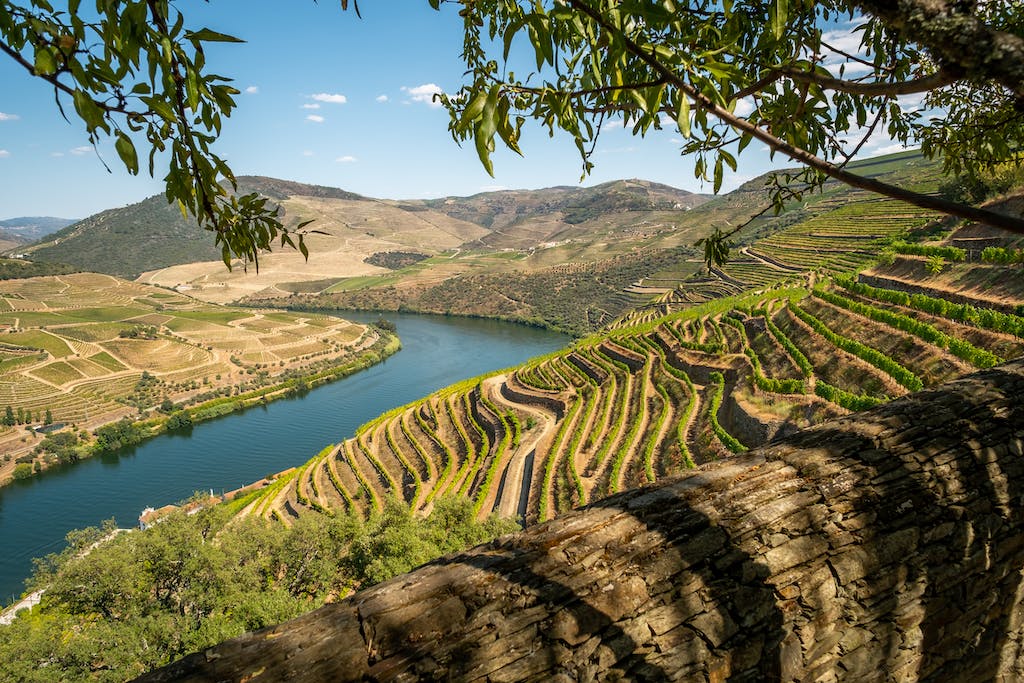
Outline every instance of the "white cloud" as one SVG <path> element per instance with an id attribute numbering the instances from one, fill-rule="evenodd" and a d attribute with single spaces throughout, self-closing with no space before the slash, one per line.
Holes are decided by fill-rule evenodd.
<path id="1" fill-rule="evenodd" d="M 357 161 L 357 157 L 350 155 L 343 155 L 345 156 L 337 157 L 335 161 L 339 163 L 352 163 Z"/>
<path id="2" fill-rule="evenodd" d="M 12 121 L 17 120 L 20 118 L 18 115 L 5 113 L 0 111 L 0 121 Z"/>
<path id="3" fill-rule="evenodd" d="M 81 146 L 71 149 L 70 152 L 73 155 L 79 156 L 87 154 L 93 151 L 93 147 L 87 145 L 85 146 Z"/>
<path id="4" fill-rule="evenodd" d="M 305 150 L 302 152 L 302 156 L 306 157 L 310 157 L 314 156 L 314 152 L 310 150 Z"/>
<path id="5" fill-rule="evenodd" d="M 314 110 L 320 109 L 321 105 L 317 103 L 306 103 L 301 105 L 303 109 Z"/>
<path id="6" fill-rule="evenodd" d="M 860 32 L 854 32 L 847 30 L 837 30 L 823 33 L 821 38 L 822 42 L 827 44 L 836 50 L 855 55 L 861 52 L 861 42 L 864 35 Z"/>
<path id="7" fill-rule="evenodd" d="M 247 94 L 258 94 L 259 92 L 259 87 L 254 85 L 246 88 L 245 88 L 244 92 Z"/>
<path id="8" fill-rule="evenodd" d="M 384 103 L 389 101 L 389 97 L 385 94 L 381 94 L 375 98 L 375 101 L 380 103 Z"/>
<path id="9" fill-rule="evenodd" d="M 754 110 L 754 104 L 747 98 L 737 100 L 734 112 L 736 115 L 744 118 L 750 115 Z"/>
<path id="10" fill-rule="evenodd" d="M 341 94 L 322 93 L 318 93 L 311 96 L 313 100 L 320 102 L 339 104 L 345 104 L 347 101 L 347 97 Z"/>
<path id="11" fill-rule="evenodd" d="M 305 118 L 312 122 L 318 123 L 322 123 L 326 120 L 323 116 L 315 115 L 309 115 Z"/>
<path id="12" fill-rule="evenodd" d="M 869 151 L 866 156 L 871 157 L 882 156 L 899 152 L 906 151 L 907 147 L 900 143 L 895 143 L 884 146 Z"/>
<path id="13" fill-rule="evenodd" d="M 10 156 L 10 152 L 9 151 L 4 149 L 0 149 L 0 158 L 5 158 Z"/>
<path id="14" fill-rule="evenodd" d="M 54 158 L 59 158 L 64 156 L 64 152 L 52 152 L 51 151 L 50 156 Z"/>
<path id="15" fill-rule="evenodd" d="M 402 91 L 408 94 L 409 98 L 414 102 L 424 103 L 432 107 L 436 108 L 441 106 L 439 102 L 434 101 L 433 96 L 442 92 L 441 88 L 433 83 L 428 83 L 413 87 L 401 87 Z"/>
<path id="16" fill-rule="evenodd" d="M 503 191 L 508 189 L 508 187 L 501 185 L 484 185 L 479 188 L 479 191 L 484 192 L 494 192 Z"/>

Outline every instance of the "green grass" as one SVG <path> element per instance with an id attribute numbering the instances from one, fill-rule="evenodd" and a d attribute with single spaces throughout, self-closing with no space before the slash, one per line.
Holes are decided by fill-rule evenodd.
<path id="1" fill-rule="evenodd" d="M 58 337 L 40 330 L 30 330 L 25 332 L 9 333 L 0 337 L 3 342 L 47 351 L 55 358 L 63 358 L 73 353 L 67 343 Z"/>

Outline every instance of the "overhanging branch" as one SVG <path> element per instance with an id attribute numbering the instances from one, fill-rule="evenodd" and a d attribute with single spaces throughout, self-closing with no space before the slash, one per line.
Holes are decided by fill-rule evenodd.
<path id="1" fill-rule="evenodd" d="M 871 178 L 863 177 L 845 170 L 803 149 L 797 147 L 719 106 L 641 47 L 620 29 L 609 22 L 598 12 L 581 0 L 567 0 L 570 6 L 585 14 L 606 30 L 617 35 L 629 51 L 687 96 L 700 107 L 739 132 L 745 133 L 794 160 L 849 185 L 906 202 L 916 206 L 979 222 L 1024 235 L 1024 219 L 958 203 L 912 191 Z"/>

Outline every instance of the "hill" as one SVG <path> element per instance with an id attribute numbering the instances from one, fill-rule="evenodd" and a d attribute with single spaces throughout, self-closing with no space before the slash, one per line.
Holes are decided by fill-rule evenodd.
<path id="1" fill-rule="evenodd" d="M 705 197 L 657 184 L 640 181 L 621 181 L 592 188 L 554 188 L 549 190 L 488 193 L 472 197 L 401 201 L 373 199 L 338 189 L 263 177 L 239 177 L 239 192 L 257 192 L 276 201 L 289 225 L 313 218 L 316 232 L 308 237 L 311 255 L 308 263 L 298 253 L 284 250 L 261 257 L 259 274 L 241 267 L 227 273 L 209 234 L 181 216 L 160 194 L 128 207 L 106 211 L 74 224 L 26 250 L 32 260 L 68 262 L 84 269 L 131 278 L 143 273 L 145 282 L 188 289 L 192 294 L 210 301 L 227 302 L 249 295 L 286 296 L 290 292 L 276 289 L 278 284 L 324 283 L 346 277 L 385 275 L 388 269 L 373 264 L 387 254 L 395 251 L 429 256 L 475 248 L 491 251 L 509 248 L 533 249 L 546 242 L 571 239 L 592 229 L 593 218 L 615 215 L 617 224 L 629 223 L 636 215 L 657 210 L 674 210 L 699 204 Z M 459 262 L 453 272 L 462 272 L 468 266 Z M 120 245 L 114 254 L 109 248 L 111 243 Z"/>
<path id="2" fill-rule="evenodd" d="M 76 222 L 78 220 L 53 217 L 18 217 L 13 219 L 0 220 L 0 229 L 3 233 L 12 235 L 24 242 L 33 242 Z"/>
<path id="3" fill-rule="evenodd" d="M 556 327 L 577 335 L 590 334 L 639 306 L 659 315 L 717 297 L 776 282 L 806 280 L 810 271 L 834 265 L 843 271 L 867 262 L 883 243 L 910 227 L 919 227 L 937 218 L 938 214 L 832 182 L 788 206 L 779 216 L 768 214 L 749 220 L 769 205 L 767 185 L 780 171 L 750 181 L 731 193 L 705 201 L 694 201 L 691 208 L 616 211 L 593 217 L 577 225 L 559 224 L 558 232 L 543 232 L 541 239 L 560 238 L 525 249 L 480 246 L 417 263 L 377 277 L 360 277 L 294 286 L 288 283 L 245 299 L 254 304 L 273 305 L 283 289 L 292 294 L 275 305 L 329 309 L 413 310 L 441 314 L 454 312 L 503 317 Z M 929 192 L 938 189 L 940 166 L 911 151 L 863 161 L 850 165 L 858 172 Z M 735 238 L 737 251 L 726 268 L 707 271 L 694 242 L 715 227 L 726 229 L 750 222 Z M 602 191 L 617 197 L 631 187 L 647 190 L 640 181 L 621 181 L 602 186 Z M 510 235 L 519 238 L 533 222 L 511 223 Z M 670 195 L 683 206 L 686 196 Z M 602 195 L 596 192 L 590 199 L 600 204 Z M 548 190 L 552 196 L 564 196 L 564 191 Z M 511 207 L 495 216 L 515 214 Z"/>
<path id="4" fill-rule="evenodd" d="M 461 382 L 380 416 L 297 467 L 245 488 L 237 498 L 188 518 L 182 511 L 148 532 L 124 535 L 84 557 L 73 547 L 36 577 L 54 589 L 48 603 L 11 627 L 35 646 L 8 638 L 9 661 L 29 672 L 43 661 L 80 662 L 58 656 L 74 643 L 93 644 L 110 633 L 96 615 L 113 603 L 119 614 L 142 613 L 165 624 L 162 635 L 124 636 L 123 647 L 132 652 L 203 650 L 243 623 L 256 629 L 390 576 L 452 548 L 435 542 L 482 538 L 464 525 L 496 514 L 533 524 L 600 500 L 591 510 L 527 533 L 529 539 L 556 530 L 533 549 L 511 539 L 477 552 L 487 577 L 473 583 L 492 593 L 496 553 L 511 552 L 527 580 L 510 595 L 521 602 L 525 585 L 536 587 L 534 569 L 616 575 L 605 561 L 609 548 L 622 550 L 623 567 L 651 559 L 638 584 L 679 589 L 656 577 L 667 565 L 714 553 L 688 584 L 696 596 L 731 571 L 745 580 L 794 575 L 805 564 L 835 592 L 808 606 L 831 605 L 840 593 L 881 614 L 887 625 L 917 591 L 898 587 L 902 562 L 946 562 L 951 525 L 962 524 L 968 551 L 953 554 L 975 570 L 992 537 L 973 534 L 975 522 L 960 501 L 987 520 L 994 509 L 988 487 L 1016 467 L 1012 424 L 1020 386 L 1020 362 L 922 396 L 911 396 L 862 417 L 829 421 L 1024 355 L 1024 282 L 1019 239 L 972 224 L 935 235 L 924 222 L 868 212 L 846 216 L 835 235 L 816 224 L 800 228 L 807 240 L 834 238 L 836 250 L 792 248 L 813 277 L 785 287 L 773 282 L 657 316 L 654 307 L 625 316 L 612 328 L 518 367 Z M 452 584 L 442 574 L 385 594 L 396 624 L 419 628 L 448 619 Z M 701 612 L 687 622 L 714 634 L 744 634 L 732 589 L 725 594 L 731 621 L 705 618 L 709 597 L 679 606 Z M 892 221 L 900 225 L 872 264 L 857 253 L 846 259 L 839 247 Z M 216 586 L 218 604 L 232 606 L 185 623 L 175 617 L 195 585 Z M 216 568 L 238 564 L 245 576 L 247 610 L 238 611 Z M 668 515 L 655 534 L 642 523 L 622 535 L 606 526 L 619 509 L 623 519 L 640 514 Z M 721 517 L 757 551 L 757 563 L 745 565 L 721 538 Z M 668 613 L 642 594 L 628 604 L 652 619 L 635 632 L 648 639 Z M 703 511 L 697 527 L 665 503 L 668 489 L 677 489 Z M 797 605 L 809 585 L 804 579 L 767 593 L 771 605 Z M 112 681 L 139 673 L 140 655 L 104 658 Z M 548 551 L 575 534 L 598 540 L 592 551 L 566 556 Z M 684 534 L 685 543 L 655 562 L 645 542 L 663 548 L 667 532 Z M 583 645 L 577 629 L 606 621 L 588 619 L 559 626 L 559 641 Z M 404 595 L 427 590 L 436 609 L 395 607 Z M 873 634 L 858 631 L 856 647 L 889 648 Z M 955 495 L 956 507 L 936 515 L 935 495 Z M 664 492 L 617 493 L 665 479 Z M 935 530 L 924 547 L 917 542 L 922 523 Z M 815 483 L 805 492 L 790 485 L 809 476 Z M 957 601 L 962 591 L 935 571 Z M 912 609 L 946 624 L 949 615 Z M 870 672 L 876 659 L 852 657 Z M 160 581 L 161 593 L 133 580 Z M 782 438 L 749 458 L 740 454 Z M 554 605 L 561 611 L 566 593 L 559 587 Z M 811 527 L 822 542 L 800 540 Z M 434 567 L 469 566 L 449 558 Z M 138 624 L 116 622 L 126 635 Z M 894 598 L 878 600 L 879 590 L 894 591 Z M 762 250 L 774 235 L 750 245 Z M 483 619 L 508 616 L 488 609 Z M 920 573 L 907 579 L 920 589 Z M 175 546 L 168 539 L 195 539 Z"/>
<path id="5" fill-rule="evenodd" d="M 246 509 L 253 514 L 288 516 L 296 511 L 337 508 L 369 516 L 381 510 L 389 496 L 398 495 L 414 510 L 426 512 L 437 495 L 457 495 L 472 500 L 478 513 L 525 517 L 527 523 L 549 519 L 562 511 L 724 458 L 824 420 L 855 411 L 1024 355 L 1024 284 L 1018 238 L 969 224 L 937 237 L 920 233 L 921 220 L 901 221 L 883 204 L 885 212 L 848 214 L 840 232 L 828 233 L 834 250 L 800 250 L 800 243 L 788 246 L 814 276 L 772 282 L 713 299 L 665 316 L 652 307 L 624 317 L 614 329 L 580 340 L 567 349 L 506 372 L 468 380 L 370 421 L 350 440 L 316 457 Z M 849 251 L 861 236 L 876 233 L 882 224 L 895 225 L 888 248 L 873 258 Z M 812 218 L 786 237 L 826 235 L 826 226 Z M 984 233 L 987 251 L 953 246 L 978 238 Z M 779 234 L 753 243 L 750 250 L 769 251 Z"/>

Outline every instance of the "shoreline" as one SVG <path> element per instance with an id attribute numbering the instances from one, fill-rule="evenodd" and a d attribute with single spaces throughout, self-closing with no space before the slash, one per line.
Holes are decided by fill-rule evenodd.
<path id="1" fill-rule="evenodd" d="M 382 362 L 402 349 L 400 338 L 394 333 L 374 327 L 379 337 L 373 344 L 336 366 L 308 374 L 295 377 L 229 397 L 217 397 L 192 406 L 182 408 L 168 415 L 153 416 L 132 420 L 125 416 L 93 425 L 89 431 L 94 433 L 101 428 L 126 422 L 138 437 L 121 445 L 121 449 L 134 446 L 174 430 L 168 429 L 167 424 L 173 416 L 185 416 L 189 427 L 282 398 L 302 393 L 333 381 L 345 378 Z M 0 489 L 16 481 L 35 479 L 52 467 L 75 464 L 59 462 L 44 466 L 21 479 L 15 479 L 13 467 L 0 478 Z M 81 450 L 79 461 L 119 450 L 100 447 L 94 439 Z M 11 451 L 12 455 L 23 450 L 27 455 L 39 442 L 35 442 L 18 451 Z"/>

